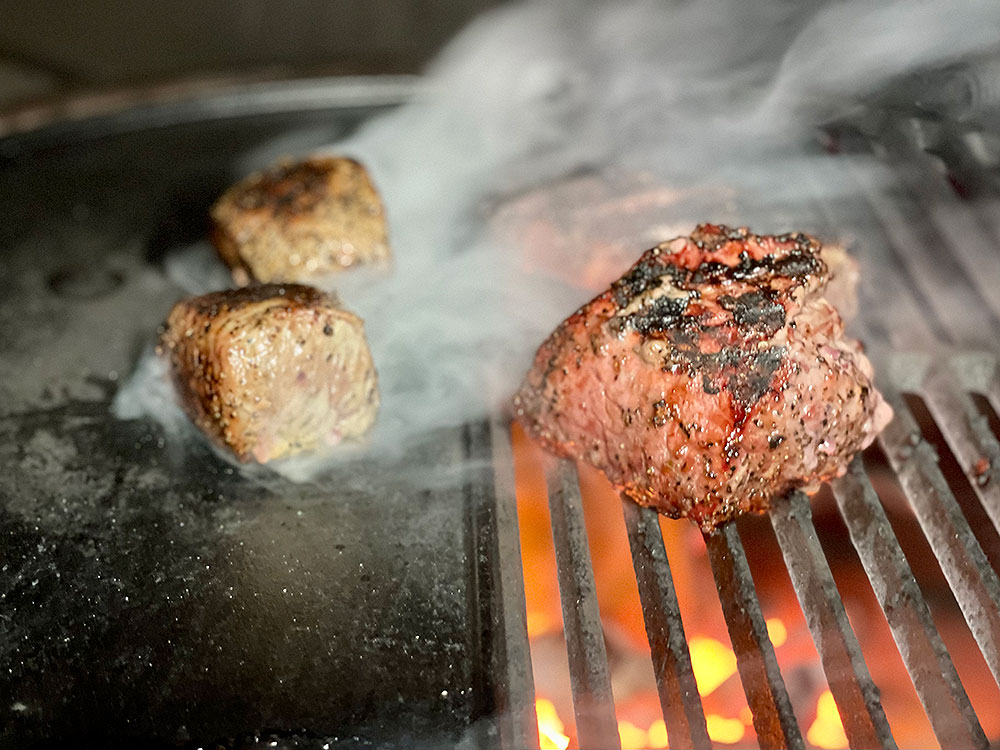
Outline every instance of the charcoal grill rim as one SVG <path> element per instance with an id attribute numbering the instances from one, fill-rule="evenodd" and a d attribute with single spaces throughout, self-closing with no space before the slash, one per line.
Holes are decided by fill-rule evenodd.
<path id="1" fill-rule="evenodd" d="M 375 108 L 399 106 L 432 89 L 422 76 L 385 74 L 278 78 L 263 75 L 217 79 L 190 79 L 104 92 L 85 92 L 38 104 L 30 104 L 0 113 L 0 159 L 29 154 L 36 149 L 159 127 L 259 115 L 270 115 L 343 108 Z"/>

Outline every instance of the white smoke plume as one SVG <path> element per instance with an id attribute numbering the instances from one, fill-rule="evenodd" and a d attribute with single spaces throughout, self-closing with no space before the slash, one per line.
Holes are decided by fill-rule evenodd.
<path id="1" fill-rule="evenodd" d="M 816 126 L 864 106 L 869 96 L 903 74 L 948 63 L 998 48 L 1000 5 L 994 1 L 798 2 L 747 0 L 588 2 L 546 0 L 507 6 L 483 15 L 452 41 L 428 70 L 428 92 L 409 104 L 369 122 L 345 142 L 330 145 L 326 152 L 356 156 L 369 167 L 387 208 L 396 261 L 392 274 L 380 277 L 343 275 L 334 285 L 348 306 L 364 318 L 380 378 L 383 406 L 368 449 L 390 453 L 438 427 L 457 425 L 503 408 L 529 364 L 536 347 L 559 321 L 623 271 L 644 249 L 701 221 L 748 224 L 757 231 L 818 230 L 811 201 L 855 190 L 854 182 L 815 147 Z M 137 377 L 118 398 L 119 415 L 149 413 L 147 384 Z M 208 273 L 185 274 L 185 263 L 206 255 L 196 249 L 171 274 L 194 293 Z M 823 172 L 812 172 L 815 160 L 824 160 Z M 312 475 L 312 465 L 294 476 Z"/>

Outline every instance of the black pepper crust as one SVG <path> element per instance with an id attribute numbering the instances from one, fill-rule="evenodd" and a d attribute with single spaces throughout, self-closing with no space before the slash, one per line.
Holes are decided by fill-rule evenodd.
<path id="1" fill-rule="evenodd" d="M 336 159 L 316 159 L 278 164 L 252 178 L 235 197 L 235 203 L 240 209 L 249 210 L 269 209 L 276 218 L 299 215 L 330 199 L 329 182 L 331 170 L 336 170 L 345 178 L 363 174 L 363 166 L 355 160 L 341 157 Z M 350 192 L 337 196 L 342 203 L 351 202 Z"/>
<path id="2" fill-rule="evenodd" d="M 756 260 L 747 253 L 742 253 L 738 263 L 733 265 L 710 261 L 702 262 L 695 268 L 689 269 L 665 261 L 661 251 L 665 246 L 660 246 L 648 252 L 622 277 L 612 284 L 611 291 L 618 306 L 623 309 L 635 298 L 659 284 L 666 274 L 676 288 L 698 295 L 700 286 L 707 284 L 724 286 L 729 282 L 753 282 L 765 288 L 771 279 L 781 279 L 783 284 L 801 285 L 809 278 L 827 273 L 826 265 L 820 257 L 821 244 L 810 236 L 799 233 L 780 235 L 772 239 L 783 245 L 793 244 L 792 248 L 781 254 L 770 254 Z M 706 253 L 718 251 L 725 242 L 734 241 L 744 242 L 751 240 L 760 243 L 771 238 L 751 233 L 744 228 L 736 230 L 719 225 L 720 233 L 707 234 L 702 224 L 692 235 L 698 247 Z M 668 327 L 672 321 L 666 318 L 662 327 Z"/>
<path id="3" fill-rule="evenodd" d="M 220 310 L 239 310 L 246 306 L 268 300 L 281 300 L 291 306 L 309 308 L 320 306 L 336 306 L 335 298 L 313 287 L 299 284 L 263 284 L 215 292 L 188 299 L 185 303 L 198 313 L 215 316 Z"/>
<path id="4" fill-rule="evenodd" d="M 665 341 L 661 366 L 664 371 L 686 370 L 690 375 L 700 374 L 705 394 L 718 394 L 724 387 L 739 402 L 748 406 L 761 398 L 783 363 L 785 349 L 780 345 L 758 350 L 753 344 L 769 339 L 786 325 L 789 299 L 794 290 L 814 280 L 824 278 L 828 269 L 820 257 L 822 245 L 804 233 L 786 234 L 775 237 L 754 234 L 745 228 L 702 225 L 690 237 L 703 256 L 722 251 L 728 243 L 770 245 L 776 249 L 758 258 L 744 248 L 732 264 L 703 259 L 691 268 L 674 262 L 668 242 L 647 252 L 622 278 L 612 284 L 610 296 L 620 311 L 640 301 L 636 311 L 609 319 L 609 325 L 621 335 L 628 328 L 647 338 Z M 642 301 L 643 295 L 660 287 L 667 280 L 673 293 Z M 720 321 L 719 310 L 729 313 Z"/>

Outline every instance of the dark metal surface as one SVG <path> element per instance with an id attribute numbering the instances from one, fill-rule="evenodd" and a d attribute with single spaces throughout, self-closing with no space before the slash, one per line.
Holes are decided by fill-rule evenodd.
<path id="1" fill-rule="evenodd" d="M 1000 467 L 1000 443 L 992 432 L 986 418 L 981 414 L 969 395 L 963 392 L 959 378 L 947 364 L 941 363 L 927 370 L 919 392 L 924 398 L 930 411 L 969 480 L 971 486 L 995 528 L 1000 532 L 1000 485 L 997 472 Z M 980 386 L 980 392 L 986 390 Z"/>
<path id="2" fill-rule="evenodd" d="M 459 431 L 442 432 L 392 464 L 374 457 L 343 467 L 329 480 L 295 485 L 274 475 L 246 478 L 198 443 L 176 446 L 149 420 L 118 421 L 110 415 L 110 398 L 181 291 L 168 281 L 159 260 L 172 246 L 203 236 L 208 204 L 235 178 L 238 160 L 274 139 L 299 151 L 337 140 L 388 102 L 380 89 L 366 100 L 355 81 L 340 100 L 336 87 L 314 90 L 312 107 L 299 108 L 268 98 L 253 117 L 210 100 L 201 119 L 189 112 L 130 113 L 120 122 L 80 123 L 0 142 L 0 267 L 4 279 L 0 312 L 0 747 L 20 747 L 55 739 L 65 746 L 215 742 L 238 744 L 277 746 L 491 746 L 497 744 L 493 674 L 497 667 L 496 545 L 498 533 L 490 471 L 444 490 L 413 487 L 409 470 L 450 466 L 483 449 L 481 438 Z"/>
<path id="3" fill-rule="evenodd" d="M 895 414 L 893 421 L 878 438 L 903 488 L 982 653 L 996 680 L 1000 674 L 1000 581 L 986 557 L 938 466 L 938 459 L 934 448 L 923 439 L 913 440 L 913 436 L 919 434 L 919 428 L 905 401 L 892 390 L 883 389 L 888 402 L 892 404 Z"/>
<path id="4" fill-rule="evenodd" d="M 622 502 L 646 629 L 661 706 L 671 745 L 675 748 L 711 748 L 711 742 L 708 734 L 701 698 L 698 692 L 678 602 L 656 510 L 639 506 L 626 497 Z"/>
<path id="5" fill-rule="evenodd" d="M 839 708 L 845 732 L 852 748 L 896 748 L 895 743 L 876 688 L 863 658 L 860 646 L 848 621 L 845 609 L 813 524 L 809 500 L 802 492 L 792 492 L 785 501 L 777 503 L 769 515 L 791 579 L 833 695 Z"/>
<path id="6" fill-rule="evenodd" d="M 986 747 L 988 743 L 949 655 L 934 624 L 927 606 L 875 492 L 865 472 L 861 457 L 856 457 L 846 475 L 834 481 L 833 490 L 853 543 L 884 612 L 901 656 L 942 747 Z"/>
<path id="7" fill-rule="evenodd" d="M 523 568 L 517 516 L 513 459 L 508 425 L 493 420 L 483 428 L 477 441 L 487 446 L 476 455 L 484 461 L 491 463 L 495 476 L 495 522 L 494 548 L 484 553 L 493 557 L 480 562 L 490 568 L 495 560 L 500 562 L 498 576 L 491 587 L 500 605 L 493 608 L 503 620 L 494 623 L 494 627 L 501 630 L 503 638 L 493 638 L 503 649 L 503 653 L 495 655 L 492 664 L 494 680 L 498 683 L 496 711 L 502 745 L 507 748 L 533 748 L 539 745 L 534 685 L 528 638 Z"/>
<path id="8" fill-rule="evenodd" d="M 752 576 L 735 522 L 728 522 L 704 535 L 710 561 L 748 704 L 753 714 L 753 723 L 760 748 L 804 748 L 803 740 L 774 651 L 756 593 Z"/>
<path id="9" fill-rule="evenodd" d="M 581 750 L 621 748 L 603 630 L 601 622 L 576 470 L 572 462 L 546 456 L 545 470 L 556 555 L 557 568 L 578 738 Z"/>

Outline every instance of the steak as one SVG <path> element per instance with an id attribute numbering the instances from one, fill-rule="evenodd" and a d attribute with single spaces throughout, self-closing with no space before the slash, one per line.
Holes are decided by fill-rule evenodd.
<path id="1" fill-rule="evenodd" d="M 361 264 L 387 267 L 391 261 L 384 210 L 380 199 L 365 168 L 355 160 L 333 157 L 315 157 L 304 161 L 283 163 L 248 177 L 231 188 L 212 207 L 212 239 L 221 257 L 230 268 L 237 284 L 244 285 L 253 280 L 263 282 L 306 282 L 313 281 Z"/>
<path id="2" fill-rule="evenodd" d="M 339 306 L 335 299 L 311 287 L 295 285 L 265 285 L 208 294 L 180 301 L 172 309 L 160 339 L 159 355 L 167 357 L 179 401 L 191 420 L 217 445 L 232 452 L 239 460 L 263 462 L 301 452 L 316 451 L 362 435 L 373 425 L 379 405 L 376 374 L 361 319 Z"/>
<path id="3" fill-rule="evenodd" d="M 567 318 L 538 349 L 533 365 L 514 399 L 515 412 L 530 434 L 559 455 L 588 462 L 603 471 L 623 495 L 673 517 L 688 517 L 707 530 L 743 511 L 763 511 L 780 495 L 794 488 L 816 489 L 821 482 L 842 474 L 853 454 L 870 444 L 893 414 L 872 384 L 872 368 L 857 342 L 844 336 L 842 318 L 823 295 L 830 275 L 820 242 L 804 234 L 767 236 L 705 223 L 687 237 L 679 237 L 649 250 L 612 287 Z"/>

